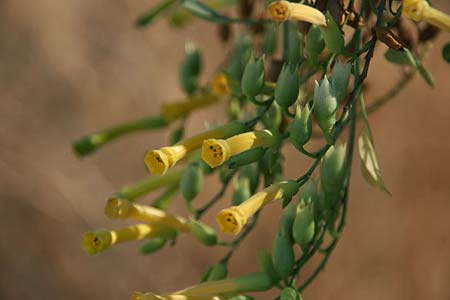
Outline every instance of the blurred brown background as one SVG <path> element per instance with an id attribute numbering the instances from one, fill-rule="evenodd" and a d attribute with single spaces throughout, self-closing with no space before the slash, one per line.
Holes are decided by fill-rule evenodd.
<path id="1" fill-rule="evenodd" d="M 159 131 L 132 136 L 102 149 L 91 157 L 79 161 L 71 151 L 71 142 L 83 134 L 159 111 L 160 102 L 180 98 L 182 94 L 177 86 L 177 64 L 182 59 L 184 42 L 196 41 L 204 51 L 205 71 L 202 78 L 206 80 L 227 50 L 218 40 L 215 26 L 199 21 L 180 31 L 172 30 L 164 20 L 158 20 L 152 27 L 137 31 L 132 23 L 138 14 L 152 5 L 155 1 L 57 0 L 2 0 L 0 6 L 0 299 L 127 299 L 132 291 L 171 291 L 196 283 L 201 273 L 224 254 L 225 249 L 209 249 L 187 236 L 180 237 L 177 246 L 147 257 L 137 255 L 138 243 L 123 244 L 94 257 L 87 256 L 80 247 L 83 232 L 96 228 L 113 228 L 121 224 L 105 219 L 102 212 L 106 198 L 123 184 L 132 183 L 148 176 L 142 161 L 145 150 L 161 146 L 167 141 L 167 133 Z M 450 66 L 441 59 L 440 49 L 450 36 L 442 33 L 424 64 L 436 78 L 436 87 L 433 91 L 419 78 L 397 99 L 370 118 L 384 179 L 394 197 L 388 198 L 362 181 L 356 161 L 352 183 L 348 221 L 344 235 L 326 269 L 304 294 L 304 299 L 450 299 L 450 139 Z M 231 261 L 231 275 L 257 270 L 256 255 L 257 249 L 270 249 L 278 217 L 278 205 L 265 209 L 259 225 Z M 399 75 L 399 71 L 382 60 L 378 54 L 370 71 L 370 91 L 367 102 L 383 92 Z M 223 120 L 220 106 L 196 114 L 188 123 L 189 133 L 200 131 L 204 120 L 213 121 Z M 304 172 L 309 163 L 289 147 L 287 177 L 293 177 Z M 216 178 L 212 178 L 200 201 L 207 200 L 217 187 Z M 449 1 L 441 0 L 434 4 L 449 12 Z M 273 299 L 274 293 L 260 295 L 259 299 Z M 172 211 L 185 214 L 180 203 Z M 206 219 L 215 227 L 211 214 Z"/>

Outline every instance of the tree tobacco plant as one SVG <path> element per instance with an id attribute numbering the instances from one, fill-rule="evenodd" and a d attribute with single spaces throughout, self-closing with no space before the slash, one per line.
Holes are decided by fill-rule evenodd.
<path id="1" fill-rule="evenodd" d="M 161 128 L 172 128 L 170 144 L 146 152 L 145 163 L 152 176 L 134 185 L 126 186 L 107 199 L 104 214 L 111 219 L 132 219 L 136 224 L 109 230 L 95 230 L 84 235 L 81 247 L 90 255 L 98 254 L 120 243 L 145 240 L 139 251 L 143 254 L 152 254 L 169 244 L 173 246 L 179 234 L 190 234 L 207 246 L 229 246 L 227 254 L 207 270 L 198 284 L 172 292 L 130 292 L 132 299 L 251 299 L 246 293 L 279 288 L 281 300 L 300 299 L 300 295 L 324 268 L 343 232 L 346 220 L 351 170 L 355 150 L 359 157 L 362 175 L 369 184 L 390 195 L 383 182 L 367 115 L 386 104 L 405 88 L 417 73 L 430 85 L 434 86 L 433 78 L 421 62 L 438 31 L 450 32 L 450 16 L 422 0 L 387 1 L 383 0 L 324 0 L 293 2 L 284 1 L 226 0 L 163 0 L 137 19 L 136 25 L 143 28 L 164 15 L 174 27 L 180 28 L 199 18 L 217 25 L 223 42 L 234 43 L 227 58 L 219 63 L 214 75 L 206 85 L 199 81 L 203 63 L 200 49 L 193 42 L 186 45 L 184 58 L 178 69 L 179 84 L 186 96 L 186 100 L 163 104 L 159 115 L 146 117 L 83 137 L 74 143 L 73 148 L 80 157 L 87 156 L 109 142 L 132 133 Z M 260 212 L 278 203 L 283 207 L 272 250 L 259 253 L 260 271 L 228 279 L 227 271 L 230 260 L 248 234 L 257 224 Z M 385 51 L 385 59 L 403 69 L 403 76 L 385 94 L 366 105 L 364 94 L 366 77 L 376 48 Z M 201 133 L 184 133 L 184 123 L 191 114 L 217 102 L 226 102 L 229 123 L 212 125 Z M 282 144 L 291 144 L 310 160 L 310 166 L 296 178 L 285 178 L 281 162 L 292 159 L 283 157 Z M 201 207 L 194 200 L 202 193 L 203 177 L 217 174 L 222 186 L 212 199 Z M 172 199 L 180 192 L 190 216 L 176 216 L 169 212 Z M 138 202 L 142 196 L 163 190 L 149 206 Z M 201 218 L 210 210 L 216 214 L 216 225 L 202 223 Z M 231 242 L 219 241 L 216 230 L 235 236 Z M 238 8 L 237 16 L 231 17 L 221 12 L 232 5 Z M 314 257 L 321 259 L 310 274 L 306 273 L 305 266 L 311 264 Z M 322 139 L 324 144 L 315 150 L 307 143 L 312 139 Z M 218 211 L 213 207 L 220 201 L 230 203 L 228 208 Z M 230 185 L 234 186 L 231 201 L 222 197 Z M 450 46 L 446 45 L 442 51 L 444 60 L 450 61 Z M 362 127 L 357 129 L 357 119 L 362 119 Z M 235 38 L 230 38 L 238 28 Z"/>

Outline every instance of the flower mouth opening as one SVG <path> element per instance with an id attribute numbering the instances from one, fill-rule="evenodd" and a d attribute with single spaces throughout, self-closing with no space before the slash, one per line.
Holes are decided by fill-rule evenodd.
<path id="1" fill-rule="evenodd" d="M 128 201 L 126 200 L 121 199 L 117 198 L 112 198 L 107 201 L 107 203 L 105 207 L 105 215 L 110 218 L 113 219 L 120 218 L 124 218 L 128 215 L 130 206 Z"/>
<path id="2" fill-rule="evenodd" d="M 269 6 L 269 10 L 271 17 L 274 21 L 279 21 L 279 22 L 288 20 L 289 14 L 289 10 L 288 6 L 284 3 L 280 2 L 274 2 Z"/>
<path id="3" fill-rule="evenodd" d="M 216 217 L 217 223 L 219 224 L 221 232 L 228 233 L 237 234 L 241 231 L 243 222 L 242 221 L 242 216 L 240 216 L 239 212 L 236 211 L 232 208 L 228 209 L 226 209 L 221 211 Z"/>
<path id="4" fill-rule="evenodd" d="M 169 167 L 169 161 L 168 157 L 165 153 L 160 150 L 152 150 L 147 153 L 145 160 L 146 165 L 151 173 L 155 175 L 162 175 L 166 173 Z"/>
<path id="5" fill-rule="evenodd" d="M 110 247 L 111 241 L 110 237 L 107 232 L 99 231 L 101 232 L 90 232 L 85 234 L 83 240 L 82 246 L 86 253 L 90 254 L 88 255 L 93 255 L 103 251 Z"/>
<path id="6" fill-rule="evenodd" d="M 210 139 L 204 141 L 202 147 L 201 157 L 203 161 L 204 161 L 212 168 L 222 165 L 229 157 L 229 148 L 227 143 L 223 140 Z"/>

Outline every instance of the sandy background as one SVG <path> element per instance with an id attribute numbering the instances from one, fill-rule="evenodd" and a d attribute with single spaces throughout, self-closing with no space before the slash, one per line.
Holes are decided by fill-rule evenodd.
<path id="1" fill-rule="evenodd" d="M 161 131 L 141 134 L 124 139 L 83 160 L 77 159 L 71 152 L 70 143 L 82 134 L 156 112 L 162 102 L 183 96 L 177 85 L 176 66 L 183 56 L 183 44 L 192 39 L 204 49 L 205 79 L 211 74 L 218 61 L 227 51 L 216 35 L 217 28 L 200 21 L 181 31 L 173 31 L 163 19 L 143 31 L 133 28 L 134 18 L 155 1 L 57 0 L 2 0 L 0 6 L 0 299 L 127 299 L 132 291 L 171 291 L 196 283 L 201 273 L 224 254 L 225 249 L 208 249 L 187 236 L 180 238 L 177 246 L 148 257 L 136 255 L 138 244 L 126 244 L 94 257 L 87 256 L 80 247 L 82 233 L 93 228 L 119 226 L 102 215 L 104 200 L 123 184 L 132 183 L 148 175 L 142 161 L 146 149 L 158 147 L 167 142 L 167 134 Z M 325 271 L 304 294 L 304 299 L 450 299 L 450 143 L 448 139 L 450 124 L 450 66 L 440 58 L 440 49 L 450 36 L 442 33 L 424 64 L 435 76 L 437 86 L 433 91 L 419 78 L 395 101 L 370 118 L 385 181 L 394 196 L 390 199 L 365 184 L 361 178 L 356 163 L 352 182 L 348 220 L 344 235 Z M 231 262 L 231 275 L 257 270 L 256 253 L 258 249 L 270 248 L 278 217 L 278 207 L 264 210 L 261 222 Z M 369 101 L 390 85 L 400 73 L 377 56 L 371 70 Z M 201 131 L 203 120 L 221 121 L 220 106 L 196 114 L 188 123 L 188 132 Z M 291 149 L 286 149 L 289 156 L 288 178 L 303 173 L 309 163 Z M 217 187 L 214 177 L 203 194 L 201 201 L 207 200 Z M 448 1 L 439 0 L 434 4 L 450 12 Z M 185 214 L 180 203 L 172 211 Z M 259 299 L 272 299 L 271 295 L 261 295 Z M 210 215 L 205 219 L 215 226 Z"/>

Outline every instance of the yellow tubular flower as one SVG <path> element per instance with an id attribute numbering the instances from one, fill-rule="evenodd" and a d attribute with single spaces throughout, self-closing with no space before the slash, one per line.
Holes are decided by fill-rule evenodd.
<path id="1" fill-rule="evenodd" d="M 216 216 L 216 220 L 220 227 L 220 230 L 225 233 L 229 233 L 238 234 L 247 222 L 250 217 L 254 215 L 257 211 L 270 202 L 280 199 L 287 195 L 292 196 L 297 192 L 298 185 L 292 181 L 286 181 L 282 182 L 276 183 L 255 194 L 238 206 L 234 206 L 224 209 Z"/>
<path id="2" fill-rule="evenodd" d="M 164 103 L 162 106 L 162 114 L 165 119 L 170 122 L 185 116 L 194 110 L 208 106 L 218 101 L 219 96 L 212 94 L 205 95 L 194 97 L 186 101 L 170 103 Z"/>
<path id="3" fill-rule="evenodd" d="M 178 161 L 182 159 L 190 152 L 199 148 L 205 139 L 218 138 L 226 138 L 242 132 L 246 129 L 245 125 L 240 123 L 233 123 L 231 124 L 225 125 L 205 132 L 180 142 L 170 147 L 164 147 L 158 150 L 152 150 L 148 152 L 145 158 L 145 162 L 149 170 L 153 174 L 162 175 L 171 167 L 173 167 Z"/>
<path id="4" fill-rule="evenodd" d="M 263 291 L 271 288 L 273 284 L 269 275 L 263 272 L 257 272 L 238 277 L 221 280 L 206 282 L 172 293 L 159 295 L 152 293 L 139 293 L 135 292 L 131 297 L 132 300 L 212 300 L 227 299 L 226 295 L 232 293 L 234 294 L 239 293 L 259 291 Z"/>
<path id="5" fill-rule="evenodd" d="M 288 20 L 304 21 L 313 24 L 323 26 L 327 26 L 326 18 L 322 12 L 312 7 L 306 5 L 284 1 L 277 1 L 270 4 L 268 8 L 269 13 L 271 17 L 274 21 L 282 22 Z"/>
<path id="6" fill-rule="evenodd" d="M 248 132 L 233 136 L 225 140 L 221 139 L 209 139 L 203 141 L 201 156 L 202 160 L 208 164 L 212 168 L 222 165 L 227 160 L 231 157 L 245 151 L 255 147 L 270 147 L 275 143 L 275 139 L 270 131 L 264 130 L 266 131 L 256 131 Z"/>
<path id="7" fill-rule="evenodd" d="M 426 0 L 403 0 L 403 9 L 402 13 L 404 16 L 417 22 L 420 21 L 424 21 L 436 26 L 445 31 L 450 32 L 450 16 L 441 11 L 430 6 Z"/>
<path id="8" fill-rule="evenodd" d="M 176 217 L 162 210 L 149 206 L 136 204 L 124 199 L 116 198 L 108 199 L 105 209 L 105 215 L 112 219 L 133 219 L 138 221 L 156 225 L 160 225 L 177 230 L 178 231 L 186 232 L 190 231 L 190 226 L 186 222 L 186 220 L 180 217 Z"/>
<path id="9" fill-rule="evenodd" d="M 165 226 L 153 226 L 146 224 L 138 224 L 114 230 L 100 230 L 93 232 L 89 232 L 84 235 L 82 243 L 82 247 L 89 255 L 93 255 L 103 251 L 109 248 L 113 245 L 124 242 L 135 240 L 141 240 L 147 238 L 160 237 L 162 236 L 169 237 L 175 234 L 174 230 Z"/>
<path id="10" fill-rule="evenodd" d="M 231 89 L 230 89 L 227 77 L 222 73 L 217 73 L 219 74 L 215 75 L 211 82 L 211 88 L 213 93 L 218 96 L 226 96 L 231 94 Z"/>

